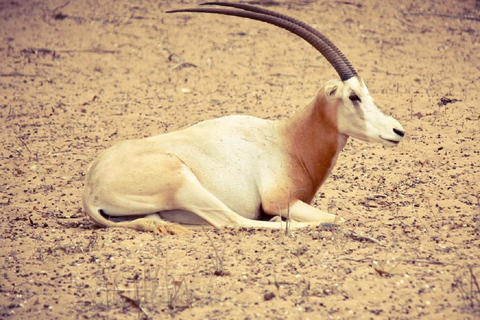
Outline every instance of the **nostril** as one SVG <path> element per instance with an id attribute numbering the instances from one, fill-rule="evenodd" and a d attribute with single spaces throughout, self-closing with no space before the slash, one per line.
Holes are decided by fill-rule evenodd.
<path id="1" fill-rule="evenodd" d="M 405 131 L 394 128 L 393 130 L 394 132 L 395 133 L 400 136 L 403 137 L 404 137 L 405 133 Z"/>

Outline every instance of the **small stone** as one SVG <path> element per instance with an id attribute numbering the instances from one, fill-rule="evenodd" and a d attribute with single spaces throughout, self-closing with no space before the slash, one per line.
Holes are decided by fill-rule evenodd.
<path id="1" fill-rule="evenodd" d="M 264 299 L 265 301 L 269 301 L 273 299 L 274 297 L 275 299 L 275 293 L 274 293 L 270 291 L 266 291 L 264 294 Z"/>

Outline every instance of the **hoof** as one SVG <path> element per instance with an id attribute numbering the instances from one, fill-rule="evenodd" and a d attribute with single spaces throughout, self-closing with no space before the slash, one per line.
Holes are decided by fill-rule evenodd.
<path id="1" fill-rule="evenodd" d="M 173 223 L 166 223 L 168 224 L 164 224 L 156 226 L 153 231 L 154 233 L 162 236 L 173 235 L 181 233 L 191 233 L 192 231 L 180 225 Z"/>
<path id="2" fill-rule="evenodd" d="M 336 216 L 333 222 L 334 224 L 338 224 L 340 225 L 345 223 L 345 219 L 341 218 L 343 217 L 337 216 Z"/>
<path id="3" fill-rule="evenodd" d="M 281 216 L 277 216 L 279 215 L 275 216 L 268 221 L 270 222 L 282 222 L 282 220 Z"/>

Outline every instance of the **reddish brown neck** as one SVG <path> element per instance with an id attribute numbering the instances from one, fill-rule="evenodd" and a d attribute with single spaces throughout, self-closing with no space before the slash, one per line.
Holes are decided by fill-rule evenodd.
<path id="1" fill-rule="evenodd" d="M 295 177 L 294 186 L 295 190 L 305 190 L 299 198 L 308 203 L 312 200 L 315 194 L 328 176 L 336 161 L 338 154 L 344 146 L 348 137 L 339 133 L 337 124 L 338 120 L 337 105 L 328 105 L 329 102 L 323 94 L 319 94 L 314 100 L 296 115 L 284 123 L 288 141 L 289 153 L 294 159 L 292 176 Z"/>

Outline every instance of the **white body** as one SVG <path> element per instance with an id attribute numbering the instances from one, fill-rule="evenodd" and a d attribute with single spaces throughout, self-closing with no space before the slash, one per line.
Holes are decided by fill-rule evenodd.
<path id="1" fill-rule="evenodd" d="M 383 114 L 376 106 L 360 78 L 355 77 L 344 82 L 331 80 L 308 106 L 292 118 L 284 121 L 270 121 L 247 116 L 231 116 L 205 121 L 186 129 L 138 140 L 124 141 L 104 151 L 90 166 L 86 179 L 83 200 L 87 214 L 100 226 L 120 226 L 152 231 L 164 234 L 185 230 L 177 224 L 188 225 L 210 224 L 216 227 L 228 226 L 261 227 L 279 228 L 282 222 L 257 221 L 266 216 L 289 216 L 293 221 L 291 227 L 302 227 L 327 222 L 339 222 L 343 219 L 309 206 L 318 189 L 328 176 L 349 136 L 390 146 L 396 145 L 403 136 L 403 129 L 397 121 Z"/>

